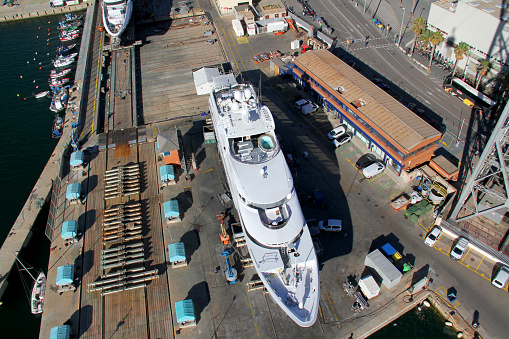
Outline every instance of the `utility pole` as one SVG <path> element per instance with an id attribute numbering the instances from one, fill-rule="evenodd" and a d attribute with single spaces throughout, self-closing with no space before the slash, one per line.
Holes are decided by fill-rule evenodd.
<path id="1" fill-rule="evenodd" d="M 403 9 L 403 14 L 401 22 L 399 38 L 398 44 L 398 48 L 400 44 L 402 39 L 403 25 L 405 14 L 406 9 L 404 7 Z"/>

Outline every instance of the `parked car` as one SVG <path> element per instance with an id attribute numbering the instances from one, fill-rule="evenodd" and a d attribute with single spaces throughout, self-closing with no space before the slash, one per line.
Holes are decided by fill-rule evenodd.
<path id="1" fill-rule="evenodd" d="M 338 137 L 332 141 L 332 144 L 337 148 L 351 141 L 353 136 L 354 135 L 350 132 L 346 132 Z"/>
<path id="2" fill-rule="evenodd" d="M 344 124 L 340 124 L 340 125 L 336 127 L 327 134 L 328 138 L 331 140 L 335 139 L 339 136 L 347 132 L 347 126 Z"/>
<path id="3" fill-rule="evenodd" d="M 370 80 L 375 84 L 378 84 L 384 82 L 379 78 L 374 78 Z"/>
<path id="4" fill-rule="evenodd" d="M 424 241 L 425 244 L 431 247 L 433 247 L 436 242 L 443 232 L 441 227 L 437 226 L 434 226 L 430 232 L 429 232 Z"/>
<path id="5" fill-rule="evenodd" d="M 306 99 L 298 99 L 295 103 L 295 107 L 300 110 L 302 107 L 308 104 L 312 104 L 310 103 L 312 102 Z"/>
<path id="6" fill-rule="evenodd" d="M 355 165 L 357 169 L 361 170 L 368 166 L 372 164 L 376 161 L 376 156 L 372 154 L 368 153 L 363 155 L 362 155 L 358 160 Z"/>
<path id="7" fill-rule="evenodd" d="M 384 83 L 378 83 L 377 86 L 379 86 L 382 90 L 387 91 L 391 88 L 390 87 Z"/>
<path id="8" fill-rule="evenodd" d="M 309 226 L 309 231 L 311 236 L 314 237 L 320 234 L 320 230 L 319 226 L 315 225 L 317 226 Z"/>
<path id="9" fill-rule="evenodd" d="M 506 284 L 509 279 L 509 267 L 502 265 L 497 271 L 493 277 L 492 280 L 492 284 L 496 287 L 502 289 L 504 288 Z"/>
<path id="10" fill-rule="evenodd" d="M 376 176 L 383 172 L 385 169 L 385 164 L 380 161 L 376 161 L 370 165 L 366 167 L 362 170 L 362 174 L 368 179 Z"/>
<path id="11" fill-rule="evenodd" d="M 319 221 L 318 225 L 320 229 L 320 230 L 324 231 L 335 232 L 340 232 L 342 229 L 342 221 L 337 219 L 329 219 L 325 220 Z"/>
<path id="12" fill-rule="evenodd" d="M 464 254 L 469 244 L 469 242 L 466 238 L 462 237 L 459 237 L 451 250 L 450 255 L 451 258 L 455 260 L 460 260 Z"/>
<path id="13" fill-rule="evenodd" d="M 301 107 L 301 113 L 304 115 L 308 115 L 316 111 L 319 107 L 317 104 L 313 103 L 309 103 Z"/>
<path id="14" fill-rule="evenodd" d="M 422 109 L 417 109 L 416 113 L 419 117 L 423 117 L 425 113 L 426 112 Z"/>
<path id="15" fill-rule="evenodd" d="M 319 240 L 319 239 L 314 238 L 313 241 L 313 243 L 315 250 L 317 256 L 321 256 L 323 253 L 323 248 Z"/>

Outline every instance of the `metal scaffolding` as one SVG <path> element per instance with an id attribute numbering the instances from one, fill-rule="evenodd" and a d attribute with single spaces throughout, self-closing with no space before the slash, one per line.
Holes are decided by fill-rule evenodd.
<path id="1" fill-rule="evenodd" d="M 486 145 L 482 154 L 469 179 L 465 184 L 457 203 L 449 218 L 454 221 L 462 221 L 473 217 L 490 214 L 496 211 L 503 215 L 509 207 L 509 181 L 508 177 L 509 159 L 509 102 L 505 107 Z"/>

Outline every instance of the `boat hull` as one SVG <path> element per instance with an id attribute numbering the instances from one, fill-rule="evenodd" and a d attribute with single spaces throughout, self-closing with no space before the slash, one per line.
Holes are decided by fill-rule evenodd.
<path id="1" fill-rule="evenodd" d="M 44 296 L 46 284 L 46 276 L 41 272 L 38 276 L 37 280 L 36 280 L 32 289 L 31 300 L 31 314 L 41 314 L 43 311 Z"/>
<path id="2" fill-rule="evenodd" d="M 126 11 L 124 17 L 123 22 L 120 28 L 118 28 L 110 23 L 108 19 L 108 8 L 107 3 L 103 0 L 102 3 L 102 13 L 103 23 L 106 30 L 108 34 L 109 34 L 113 37 L 119 37 L 123 33 L 127 26 L 130 20 L 132 14 L 133 6 L 133 0 L 128 0 L 127 2 Z"/>

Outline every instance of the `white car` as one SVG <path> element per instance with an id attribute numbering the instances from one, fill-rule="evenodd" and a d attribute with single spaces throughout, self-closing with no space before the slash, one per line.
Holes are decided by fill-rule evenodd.
<path id="1" fill-rule="evenodd" d="M 313 103 L 309 103 L 301 107 L 301 113 L 304 115 L 308 115 L 316 111 L 319 107 L 317 104 Z"/>
<path id="2" fill-rule="evenodd" d="M 302 107 L 308 104 L 312 104 L 310 103 L 312 102 L 306 99 L 301 99 L 295 102 L 295 107 L 300 110 L 301 110 Z"/>
<path id="3" fill-rule="evenodd" d="M 346 132 L 347 130 L 347 126 L 344 124 L 342 124 L 336 127 L 327 134 L 328 138 L 331 140 L 335 139 Z"/>
<path id="4" fill-rule="evenodd" d="M 346 132 L 333 140 L 332 143 L 336 148 L 337 148 L 351 141 L 352 140 L 353 134 L 350 132 Z"/>
<path id="5" fill-rule="evenodd" d="M 502 265 L 495 274 L 492 279 L 492 284 L 496 287 L 502 289 L 504 288 L 506 284 L 509 279 L 509 267 L 505 266 Z"/>
<path id="6" fill-rule="evenodd" d="M 469 244 L 469 242 L 466 238 L 462 237 L 459 237 L 452 249 L 451 248 L 450 257 L 454 260 L 460 260 L 464 254 Z"/>
<path id="7" fill-rule="evenodd" d="M 331 232 L 340 232 L 342 229 L 342 221 L 337 219 L 327 219 L 329 220 L 325 220 L 319 221 L 318 225 L 320 229 L 321 230 Z"/>
<path id="8" fill-rule="evenodd" d="M 372 164 L 366 167 L 362 170 L 362 174 L 368 179 L 373 177 L 381 173 L 385 170 L 385 165 L 382 161 L 377 161 Z"/>
<path id="9" fill-rule="evenodd" d="M 430 232 L 429 232 L 424 241 L 424 243 L 428 246 L 433 247 L 438 239 L 441 235 L 443 231 L 442 231 L 441 227 L 437 226 L 434 226 Z"/>

